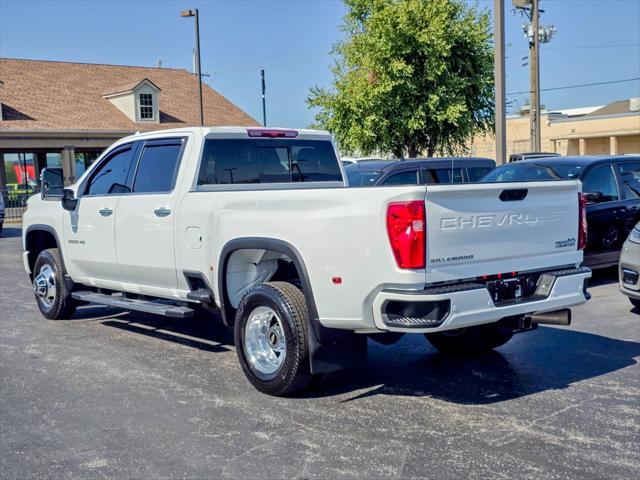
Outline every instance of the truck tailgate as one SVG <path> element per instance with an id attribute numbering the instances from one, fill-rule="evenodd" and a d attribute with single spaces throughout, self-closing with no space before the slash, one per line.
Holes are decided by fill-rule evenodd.
<path id="1" fill-rule="evenodd" d="M 575 181 L 551 181 L 545 182 L 461 184 L 427 186 L 426 199 L 427 260 L 426 265 L 426 283 L 467 279 L 516 271 L 521 272 L 582 263 L 582 252 L 577 250 L 580 182 Z"/>

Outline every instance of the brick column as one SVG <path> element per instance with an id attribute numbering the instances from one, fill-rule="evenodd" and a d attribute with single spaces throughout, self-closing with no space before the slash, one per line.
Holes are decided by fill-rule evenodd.
<path id="1" fill-rule="evenodd" d="M 40 175 L 41 171 L 47 166 L 46 161 L 46 153 L 42 152 L 34 153 L 34 170 L 35 178 L 39 183 Z"/>
<path id="2" fill-rule="evenodd" d="M 64 186 L 70 185 L 74 183 L 76 179 L 76 172 L 75 151 L 74 146 L 65 146 L 61 152 L 62 158 L 62 163 L 64 182 Z"/>
<path id="3" fill-rule="evenodd" d="M 586 153 L 586 141 L 584 138 L 580 138 L 579 141 L 579 155 L 585 155 Z"/>
<path id="4" fill-rule="evenodd" d="M 610 146 L 610 152 L 608 152 L 612 155 L 617 155 L 618 153 L 618 144 L 617 137 L 615 136 L 611 136 L 610 138 L 609 136 Z"/>

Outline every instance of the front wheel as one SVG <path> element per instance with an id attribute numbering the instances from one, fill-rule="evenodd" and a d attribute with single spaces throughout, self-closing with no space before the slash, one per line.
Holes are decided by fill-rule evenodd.
<path id="1" fill-rule="evenodd" d="M 488 351 L 503 345 L 511 339 L 513 335 L 513 330 L 496 322 L 488 324 L 434 333 L 426 333 L 425 336 L 430 343 L 438 350 L 443 353 L 450 354 L 475 354 Z"/>
<path id="2" fill-rule="evenodd" d="M 235 317 L 235 344 L 238 358 L 244 373 L 250 382 L 260 391 L 271 395 L 282 396 L 304 389 L 311 381 L 308 334 L 308 313 L 304 294 L 294 285 L 284 282 L 270 282 L 252 287 L 243 297 Z"/>
<path id="3" fill-rule="evenodd" d="M 53 248 L 42 251 L 38 256 L 34 266 L 33 289 L 38 307 L 43 316 L 50 320 L 68 319 L 72 316 L 76 308 L 76 303 L 65 283 L 64 278 L 65 270 L 58 248 Z"/>

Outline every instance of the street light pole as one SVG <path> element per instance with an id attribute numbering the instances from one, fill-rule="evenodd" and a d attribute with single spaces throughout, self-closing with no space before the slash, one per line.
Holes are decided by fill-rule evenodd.
<path id="1" fill-rule="evenodd" d="M 192 10 L 186 10 L 181 12 L 181 17 L 195 17 L 195 25 L 196 47 L 196 75 L 198 80 L 199 102 L 200 125 L 204 126 L 203 98 L 202 91 L 201 57 L 200 52 L 199 18 L 199 12 L 197 8 Z"/>
<path id="2" fill-rule="evenodd" d="M 496 146 L 496 163 L 499 165 L 506 163 L 506 104 L 505 81 L 505 53 L 504 48 L 505 44 L 504 29 L 504 0 L 494 0 L 494 42 L 495 46 L 494 57 L 495 93 L 495 124 Z"/>
<path id="3" fill-rule="evenodd" d="M 263 120 L 263 126 L 265 127 L 267 126 L 266 113 L 266 102 L 265 95 L 266 91 L 265 78 L 265 71 L 263 68 L 261 71 L 262 98 Z"/>

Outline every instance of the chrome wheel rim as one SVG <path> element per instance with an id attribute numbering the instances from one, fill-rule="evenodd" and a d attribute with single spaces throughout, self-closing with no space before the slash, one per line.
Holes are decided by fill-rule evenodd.
<path id="1" fill-rule="evenodd" d="M 286 356 L 286 341 L 282 321 L 274 310 L 266 306 L 261 306 L 256 308 L 250 313 L 245 326 L 244 337 L 244 345 L 245 355 L 250 366 L 257 373 L 268 376 L 274 375 L 282 365 Z"/>
<path id="2" fill-rule="evenodd" d="M 54 303 L 56 299 L 57 291 L 55 276 L 54 272 L 50 265 L 46 264 L 41 266 L 39 273 L 34 279 L 33 284 L 33 289 L 36 296 L 40 302 L 42 302 L 45 307 L 50 308 Z"/>

